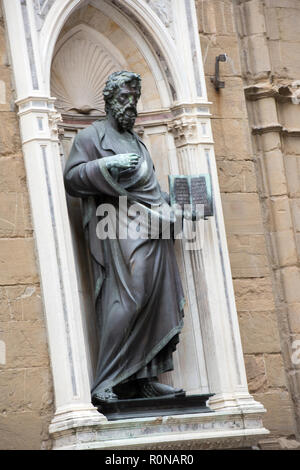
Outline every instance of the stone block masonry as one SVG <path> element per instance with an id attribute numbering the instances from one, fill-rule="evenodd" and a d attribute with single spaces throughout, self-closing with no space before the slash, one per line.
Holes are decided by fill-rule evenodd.
<path id="1" fill-rule="evenodd" d="M 52 384 L 44 316 L 35 250 L 34 236 L 31 219 L 24 164 L 20 140 L 18 120 L 14 106 L 12 69 L 9 64 L 9 53 L 6 40 L 3 19 L 0 6 L 0 176 L 0 341 L 5 347 L 5 356 L 0 363 L 0 449 L 4 450 L 49 448 L 51 444 L 49 440 L 48 428 L 53 415 L 53 399 Z"/>
<path id="2" fill-rule="evenodd" d="M 282 158 L 280 138 L 277 133 L 263 133 L 265 151 L 265 167 L 268 173 L 262 175 L 261 148 L 256 149 L 251 138 L 251 128 L 253 115 L 262 126 L 267 122 L 276 125 L 279 119 L 273 117 L 277 104 L 268 98 L 257 102 L 259 107 L 254 111 L 246 101 L 244 89 L 247 84 L 268 80 L 272 71 L 280 71 L 283 77 L 299 78 L 291 59 L 296 54 L 294 46 L 288 51 L 287 44 L 299 36 L 294 28 L 292 37 L 289 29 L 297 23 L 293 17 L 300 14 L 298 2 L 284 2 L 252 0 L 196 0 L 200 37 L 209 98 L 212 103 L 212 125 L 230 259 L 248 381 L 250 393 L 268 409 L 263 424 L 272 432 L 269 441 L 280 449 L 279 436 L 300 436 L 297 428 L 297 411 L 289 379 L 290 369 L 285 350 L 282 323 L 287 321 L 278 303 L 272 268 L 277 264 L 284 266 L 282 273 L 275 278 L 281 282 L 278 292 L 284 293 L 290 299 L 289 320 L 295 332 L 300 329 L 297 314 L 299 285 L 298 281 L 297 254 L 292 225 L 293 221 L 287 196 L 288 184 L 290 184 L 297 198 L 297 156 L 299 148 L 288 141 L 291 150 L 287 166 Z M 225 52 L 229 57 L 228 61 L 220 65 L 220 79 L 225 81 L 225 88 L 217 92 L 211 82 L 216 56 Z M 268 192 L 265 181 L 272 192 L 266 213 L 265 203 Z M 294 220 L 297 220 L 297 202 L 293 207 Z M 275 51 L 279 49 L 286 52 L 280 54 L 281 64 Z M 266 22 L 270 41 L 266 43 Z M 286 181 L 285 171 L 288 171 L 290 183 Z M 288 62 L 285 70 L 285 56 Z M 284 37 L 280 36 L 282 29 Z"/>

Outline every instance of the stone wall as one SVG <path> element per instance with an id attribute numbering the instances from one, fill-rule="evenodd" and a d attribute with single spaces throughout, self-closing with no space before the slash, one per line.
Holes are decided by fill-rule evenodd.
<path id="1" fill-rule="evenodd" d="M 271 134 L 264 134 L 267 148 L 266 162 L 262 165 L 261 158 L 262 150 L 251 133 L 253 118 L 258 112 L 247 107 L 245 95 L 250 83 L 256 83 L 261 80 L 271 83 L 272 74 L 292 79 L 297 77 L 299 46 L 296 47 L 297 28 L 300 18 L 299 2 L 289 0 L 285 2 L 274 0 L 268 1 L 196 0 L 200 37 L 209 97 L 213 104 L 211 109 L 215 147 L 235 292 L 248 381 L 250 392 L 268 409 L 263 423 L 271 432 L 270 440 L 280 437 L 299 438 L 299 422 L 297 430 L 297 404 L 295 387 L 290 382 L 295 379 L 291 365 L 291 335 L 288 326 L 288 314 L 295 325 L 294 338 L 299 329 L 298 297 L 300 290 L 298 286 L 298 260 L 295 254 L 292 220 L 297 221 L 298 200 L 294 201 L 295 214 L 289 214 L 288 191 L 286 184 L 285 167 L 279 154 L 280 141 Z M 295 197 L 298 196 L 297 151 L 300 147 L 292 136 L 288 164 Z M 214 75 L 215 57 L 224 52 L 230 57 L 226 63 L 220 63 L 221 79 L 225 81 L 225 88 L 216 92 L 210 80 Z M 279 251 L 283 259 L 283 273 L 279 273 L 274 250 L 274 223 L 278 234 Z M 287 314 L 284 310 L 287 299 L 279 299 L 284 288 L 283 283 L 292 298 L 292 308 Z M 269 124 L 273 123 L 272 104 L 267 103 L 260 114 L 265 116 Z M 300 107 L 293 107 L 294 127 L 298 127 Z M 268 18 L 272 40 L 268 45 L 264 18 Z M 269 54 L 273 54 L 274 60 L 273 70 L 265 68 Z M 266 195 L 265 181 L 270 182 L 275 191 Z M 299 220 L 293 228 L 299 227 Z M 272 7 L 268 12 L 263 8 Z M 297 11 L 292 10 L 297 3 Z"/>
<path id="2" fill-rule="evenodd" d="M 37 449 L 49 447 L 48 427 L 53 414 L 53 400 L 52 385 L 44 317 L 40 291 L 39 276 L 36 262 L 34 236 L 30 215 L 30 210 L 24 164 L 21 148 L 18 120 L 15 110 L 13 96 L 12 71 L 10 66 L 2 14 L 0 5 L 0 178 L 0 449 Z"/>
<path id="3" fill-rule="evenodd" d="M 291 360 L 294 341 L 300 338 L 300 277 L 299 266 L 300 244 L 300 191 L 298 171 L 300 152 L 299 99 L 300 59 L 299 35 L 300 7 L 298 0 L 196 0 L 200 37 L 210 102 L 212 101 L 213 131 L 233 278 L 250 393 L 268 409 L 263 423 L 272 432 L 270 439 L 280 438 L 299 439 L 300 406 L 299 401 L 299 369 Z M 24 165 L 21 149 L 18 122 L 13 102 L 12 72 L 6 43 L 3 19 L 0 11 L 0 115 L 4 124 L 0 126 L 0 411 L 0 449 L 36 449 L 49 447 L 48 429 L 53 413 L 53 393 L 44 316 L 41 298 Z M 230 60 L 220 64 L 221 78 L 227 84 L 217 93 L 209 79 L 214 76 L 215 56 L 226 51 Z"/>

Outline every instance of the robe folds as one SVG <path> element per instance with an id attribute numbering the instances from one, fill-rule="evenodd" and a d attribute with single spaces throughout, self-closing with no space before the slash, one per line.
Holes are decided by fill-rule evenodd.
<path id="1" fill-rule="evenodd" d="M 173 368 L 172 354 L 178 342 L 178 337 L 183 325 L 183 311 L 184 299 L 181 282 L 175 256 L 173 239 L 162 237 L 159 229 L 154 238 L 112 236 L 108 233 L 105 237 L 99 236 L 99 225 L 105 214 L 98 209 L 103 204 L 109 204 L 114 207 L 118 228 L 125 220 L 134 221 L 138 213 L 131 214 L 128 219 L 124 218 L 119 203 L 121 197 L 127 196 L 126 211 L 134 204 L 147 214 L 174 223 L 172 211 L 165 210 L 170 208 L 159 186 L 150 155 L 144 144 L 134 132 L 130 132 L 131 139 L 123 139 L 107 120 L 95 122 L 85 129 L 79 132 L 74 141 L 66 166 L 64 174 L 65 187 L 69 195 L 82 198 L 84 229 L 91 257 L 94 277 L 95 307 L 99 332 L 99 347 L 97 368 L 92 389 L 92 395 L 101 393 L 119 383 L 138 378 L 154 377 Z M 132 152 L 141 155 L 138 166 L 133 170 L 122 171 L 117 181 L 107 169 L 103 157 Z"/>

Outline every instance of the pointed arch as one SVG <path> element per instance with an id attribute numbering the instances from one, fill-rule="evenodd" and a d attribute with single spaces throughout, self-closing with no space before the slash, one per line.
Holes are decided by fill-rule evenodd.
<path id="1" fill-rule="evenodd" d="M 169 107 L 175 103 L 187 101 L 189 96 L 187 81 L 184 76 L 184 67 L 176 50 L 174 43 L 165 26 L 146 3 L 135 0 L 129 0 L 123 5 L 121 10 L 119 0 L 114 0 L 108 3 L 104 0 L 100 0 L 92 2 L 93 6 L 108 13 L 132 38 L 148 63 L 159 89 L 162 101 L 164 107 Z M 45 84 L 45 93 L 50 95 L 50 77 L 52 60 L 57 40 L 60 33 L 69 16 L 77 9 L 87 4 L 86 0 L 63 0 L 54 3 L 47 16 L 41 31 L 41 59 Z"/>

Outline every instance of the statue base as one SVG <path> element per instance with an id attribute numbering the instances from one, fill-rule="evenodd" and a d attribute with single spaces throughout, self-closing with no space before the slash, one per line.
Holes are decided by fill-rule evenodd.
<path id="1" fill-rule="evenodd" d="M 98 404 L 97 409 L 101 414 L 105 415 L 107 419 L 112 421 L 115 420 L 137 418 L 173 415 L 181 415 L 197 413 L 207 413 L 212 411 L 206 404 L 207 400 L 215 394 L 204 394 L 200 395 L 193 395 L 178 397 L 158 397 L 150 398 L 128 399 L 121 400 L 113 399 L 104 401 L 100 404 Z"/>

